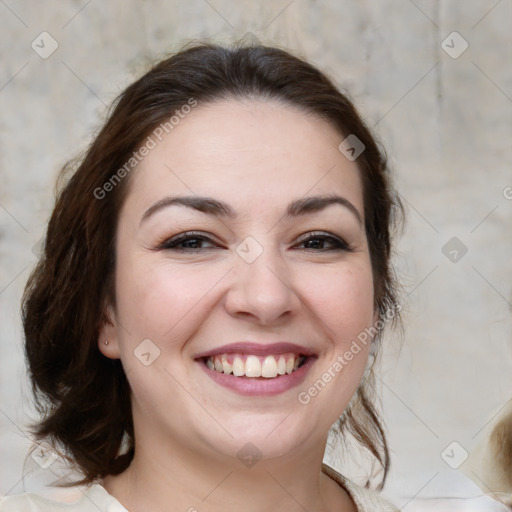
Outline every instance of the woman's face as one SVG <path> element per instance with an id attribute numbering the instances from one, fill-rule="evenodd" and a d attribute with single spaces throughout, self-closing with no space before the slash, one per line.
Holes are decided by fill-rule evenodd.
<path id="1" fill-rule="evenodd" d="M 360 342 L 357 337 L 375 322 L 371 262 L 364 228 L 362 186 L 356 163 L 348 160 L 337 148 L 343 138 L 327 122 L 277 102 L 227 100 L 197 107 L 151 150 L 133 173 L 127 197 L 120 213 L 116 241 L 116 309 L 108 308 L 112 322 L 103 327 L 98 345 L 107 357 L 120 358 L 132 391 L 133 414 L 137 447 L 158 453 L 177 447 L 213 457 L 231 457 L 253 451 L 249 456 L 268 457 L 300 455 L 315 447 L 323 450 L 328 429 L 347 406 L 360 381 L 367 361 L 369 345 Z"/>

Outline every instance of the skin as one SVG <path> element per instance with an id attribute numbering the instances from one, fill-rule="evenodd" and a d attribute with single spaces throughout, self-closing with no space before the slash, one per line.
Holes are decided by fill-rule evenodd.
<path id="1" fill-rule="evenodd" d="M 226 100 L 197 107 L 149 153 L 130 177 L 129 191 L 118 220 L 116 247 L 116 306 L 107 306 L 111 322 L 103 325 L 97 345 L 108 358 L 120 358 L 131 386 L 136 445 L 135 459 L 124 473 L 104 479 L 104 487 L 132 512 L 149 510 L 250 511 L 352 511 L 356 508 L 346 491 L 320 471 L 329 428 L 343 412 L 360 382 L 367 361 L 369 346 L 364 347 L 306 406 L 298 402 L 298 393 L 308 389 L 350 346 L 357 335 L 376 321 L 372 272 L 364 225 L 348 207 L 338 204 L 291 219 L 283 216 L 289 202 L 308 196 L 336 194 L 348 200 L 364 220 L 362 185 L 356 163 L 346 159 L 337 148 L 343 137 L 324 120 L 273 100 Z M 194 359 L 197 354 L 222 345 L 242 340 L 266 344 L 285 340 L 314 349 L 318 358 L 301 385 L 273 397 L 244 397 L 213 382 Z M 141 220 L 145 212 L 156 202 L 169 195 L 207 196 L 226 202 L 238 215 L 233 218 L 218 218 L 181 205 L 168 206 Z M 190 230 L 203 232 L 212 241 L 181 244 L 181 250 L 159 248 L 161 242 Z M 235 250 L 248 235 L 255 239 L 263 251 L 252 263 L 245 262 Z M 144 339 L 150 339 L 161 353 L 146 367 L 133 353 Z M 341 238 L 352 248 L 348 251 L 316 238 L 304 244 L 301 235 L 319 231 Z M 263 457 L 253 467 L 245 467 L 236 454 L 249 441 Z"/>

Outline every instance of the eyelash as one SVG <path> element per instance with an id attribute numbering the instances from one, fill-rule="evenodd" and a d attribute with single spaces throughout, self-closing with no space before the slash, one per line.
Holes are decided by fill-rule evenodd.
<path id="1" fill-rule="evenodd" d="M 212 244 L 216 244 L 211 239 L 200 232 L 187 232 L 178 235 L 170 239 L 167 239 L 160 243 L 156 248 L 158 250 L 173 250 L 181 252 L 187 252 L 192 253 L 207 250 L 215 248 L 213 247 L 204 249 L 200 248 L 182 248 L 178 247 L 179 244 L 193 240 L 207 242 Z M 299 237 L 299 243 L 302 244 L 314 240 L 321 240 L 325 242 L 329 242 L 335 246 L 330 249 L 321 249 L 317 250 L 311 249 L 302 249 L 305 250 L 312 250 L 315 252 L 325 252 L 338 251 L 353 252 L 353 249 L 343 240 L 327 233 L 317 232 L 312 232 L 304 236 Z"/>

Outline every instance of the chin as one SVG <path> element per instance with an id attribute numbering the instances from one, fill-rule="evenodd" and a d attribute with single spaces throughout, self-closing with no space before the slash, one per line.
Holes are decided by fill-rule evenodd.
<path id="1" fill-rule="evenodd" d="M 243 420 L 239 418 L 236 424 L 225 424 L 226 429 L 234 436 L 228 438 L 224 431 L 221 439 L 210 440 L 210 444 L 214 446 L 217 450 L 230 457 L 234 456 L 241 460 L 246 457 L 261 460 L 270 460 L 295 454 L 299 451 L 303 451 L 322 442 L 320 439 L 315 440 L 318 435 L 318 430 L 312 425 L 308 426 L 302 417 L 300 421 L 296 420 L 294 424 L 290 421 L 296 412 L 286 412 L 278 414 L 269 415 L 263 420 L 261 413 L 252 415 L 247 414 Z"/>

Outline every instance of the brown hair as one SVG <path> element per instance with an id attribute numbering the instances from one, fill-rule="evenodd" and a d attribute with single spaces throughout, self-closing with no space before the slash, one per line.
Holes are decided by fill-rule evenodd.
<path id="1" fill-rule="evenodd" d="M 120 362 L 104 357 L 97 348 L 99 328 L 105 320 L 105 305 L 109 302 L 115 306 L 114 276 L 116 227 L 120 209 L 128 191 L 129 175 L 113 183 L 113 175 L 124 176 L 120 171 L 140 147 L 146 137 L 192 99 L 201 104 L 223 99 L 250 98 L 273 99 L 317 115 L 331 123 L 344 138 L 353 133 L 364 145 L 364 151 L 357 159 L 363 183 L 365 224 L 374 279 L 375 307 L 381 316 L 396 306 L 396 283 L 390 261 L 392 230 L 402 212 L 401 203 L 391 184 L 385 157 L 352 104 L 320 70 L 283 50 L 262 46 L 235 46 L 227 48 L 211 44 L 195 44 L 156 64 L 122 93 L 114 103 L 108 119 L 59 193 L 47 230 L 43 253 L 25 288 L 22 307 L 26 357 L 36 404 L 42 420 L 33 428 L 37 438 L 47 440 L 74 463 L 84 476 L 81 484 L 125 470 L 132 460 L 135 449 L 129 387 Z M 373 370 L 361 384 L 338 423 L 339 432 L 349 432 L 375 457 L 384 470 L 383 485 L 389 466 L 389 454 L 383 427 L 371 399 Z M 124 434 L 129 448 L 119 456 Z M 97 193 L 111 183 L 108 194 Z M 380 331 L 371 343 L 380 342 Z M 61 173 L 72 169 L 69 162 Z"/>

